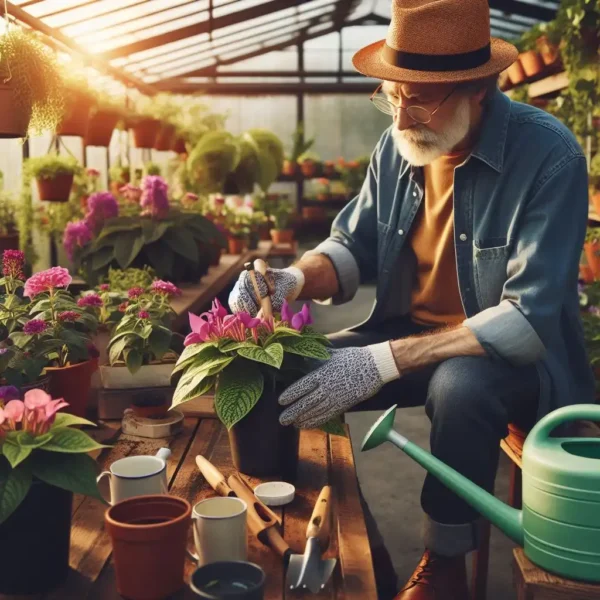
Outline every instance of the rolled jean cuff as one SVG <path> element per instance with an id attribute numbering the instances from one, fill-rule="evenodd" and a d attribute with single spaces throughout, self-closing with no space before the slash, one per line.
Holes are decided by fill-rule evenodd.
<path id="1" fill-rule="evenodd" d="M 437 554 L 449 557 L 463 555 L 475 550 L 479 545 L 482 520 L 480 519 L 468 523 L 460 524 L 444 524 L 436 522 L 427 515 L 425 515 L 423 526 L 423 536 L 424 546 Z"/>

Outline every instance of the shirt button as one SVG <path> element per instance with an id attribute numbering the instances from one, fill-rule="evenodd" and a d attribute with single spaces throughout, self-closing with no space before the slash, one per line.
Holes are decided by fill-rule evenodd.
<path id="1" fill-rule="evenodd" d="M 417 197 L 418 193 L 417 195 L 417 191 L 413 191 L 413 196 L 416 197 Z"/>
<path id="2" fill-rule="evenodd" d="M 404 235 L 404 231 L 405 230 L 401 229 L 398 231 L 399 235 Z"/>
<path id="3" fill-rule="evenodd" d="M 459 239 L 464 242 L 465 241 L 467 240 L 467 235 L 463 233 L 461 235 L 460 233 Z"/>

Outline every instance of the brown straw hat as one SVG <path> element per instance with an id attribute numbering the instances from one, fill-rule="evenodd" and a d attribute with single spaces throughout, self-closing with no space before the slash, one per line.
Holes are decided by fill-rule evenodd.
<path id="1" fill-rule="evenodd" d="M 487 0 L 392 0 L 391 21 L 386 40 L 379 41 L 359 50 L 353 57 L 353 64 L 360 73 L 378 79 L 411 83 L 449 83 L 475 80 L 498 74 L 517 60 L 518 51 L 512 44 L 490 36 L 490 12 Z"/>

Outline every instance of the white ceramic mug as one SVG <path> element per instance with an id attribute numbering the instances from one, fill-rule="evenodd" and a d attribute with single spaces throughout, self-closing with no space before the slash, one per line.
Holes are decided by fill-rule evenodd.
<path id="1" fill-rule="evenodd" d="M 110 487 L 110 498 L 104 497 L 111 506 L 130 497 L 168 493 L 168 485 L 166 473 L 166 461 L 172 453 L 168 448 L 161 448 L 155 456 L 131 456 L 118 460 L 111 464 L 109 471 L 102 472 L 97 479 L 98 485 L 104 477 L 109 477 Z"/>
<path id="2" fill-rule="evenodd" d="M 215 562 L 226 561 L 247 561 L 247 504 L 242 500 L 236 497 L 214 497 L 199 502 L 193 507 L 192 514 L 196 555 L 188 550 L 188 556 L 200 566 Z"/>

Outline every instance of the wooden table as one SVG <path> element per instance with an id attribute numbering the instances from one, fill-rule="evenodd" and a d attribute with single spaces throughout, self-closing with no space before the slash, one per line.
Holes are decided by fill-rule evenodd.
<path id="1" fill-rule="evenodd" d="M 310 430 L 301 432 L 296 499 L 282 511 L 284 537 L 294 553 L 302 553 L 305 545 L 305 530 L 315 502 L 323 485 L 330 483 L 333 487 L 334 526 L 331 545 L 324 557 L 338 557 L 336 571 L 325 589 L 314 595 L 307 591 L 285 591 L 282 559 L 249 535 L 249 560 L 262 566 L 267 575 L 265 600 L 299 599 L 328 600 L 376 600 L 377 596 L 370 549 L 358 492 L 355 468 L 350 439 Z M 100 468 L 105 469 L 115 460 L 131 455 L 153 455 L 161 447 L 169 446 L 173 454 L 168 461 L 167 470 L 171 494 L 185 498 L 192 504 L 215 494 L 199 472 L 194 459 L 199 454 L 207 456 L 227 477 L 232 471 L 227 432 L 217 419 L 187 416 L 182 434 L 168 439 L 145 439 L 121 434 L 119 421 L 105 422 L 95 437 L 114 446 L 98 456 Z M 32 600 L 116 600 L 120 598 L 116 590 L 110 540 L 104 528 L 104 515 L 107 508 L 97 500 L 75 496 L 73 511 L 70 564 L 73 570 L 62 588 L 43 596 L 28 596 Z M 192 599 L 193 595 L 186 586 L 174 599 Z M 186 565 L 186 579 L 192 573 L 194 566 L 189 560 Z M 253 487 L 260 482 L 256 479 L 242 476 Z M 15 600 L 14 596 L 0 596 L 1 600 Z"/>

